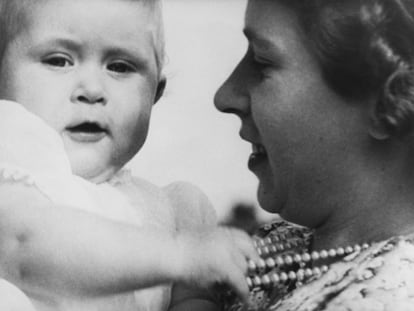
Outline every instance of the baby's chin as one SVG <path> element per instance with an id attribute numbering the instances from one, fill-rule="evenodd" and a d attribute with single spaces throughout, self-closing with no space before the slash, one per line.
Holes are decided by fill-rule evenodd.
<path id="1" fill-rule="evenodd" d="M 106 182 L 112 178 L 116 173 L 120 169 L 112 166 L 109 167 L 104 165 L 96 165 L 98 164 L 92 165 L 88 164 L 86 160 L 80 163 L 71 163 L 72 171 L 73 174 L 91 182 L 97 184 L 101 183 Z"/>
<path id="2" fill-rule="evenodd" d="M 73 143 L 72 141 L 64 140 L 64 144 L 66 152 L 73 174 L 94 183 L 102 183 L 111 179 L 122 166 L 120 162 L 109 156 L 108 155 L 107 149 L 105 144 L 85 145 Z"/>

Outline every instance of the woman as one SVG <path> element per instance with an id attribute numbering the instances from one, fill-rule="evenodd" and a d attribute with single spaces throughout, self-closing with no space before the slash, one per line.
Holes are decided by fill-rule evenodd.
<path id="1" fill-rule="evenodd" d="M 245 34 L 249 43 L 247 53 L 216 95 L 215 104 L 220 111 L 236 114 L 242 121 L 240 137 L 253 145 L 248 167 L 259 179 L 258 200 L 265 210 L 276 213 L 289 222 L 309 228 L 309 232 L 293 226 L 275 225 L 269 227 L 260 234 L 271 238 L 258 243 L 266 262 L 251 263 L 251 284 L 256 307 L 269 310 L 412 310 L 414 303 L 414 140 L 412 133 L 414 121 L 414 0 L 249 0 L 245 20 Z M 230 309 L 239 309 L 234 304 Z"/>

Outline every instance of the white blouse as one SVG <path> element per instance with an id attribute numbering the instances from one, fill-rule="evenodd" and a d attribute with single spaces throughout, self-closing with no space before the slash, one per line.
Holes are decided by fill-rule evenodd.
<path id="1" fill-rule="evenodd" d="M 140 198 L 140 186 L 142 182 L 132 176 L 128 171 L 122 170 L 106 182 L 98 185 L 72 174 L 70 163 L 65 151 L 62 139 L 56 131 L 50 127 L 40 118 L 26 110 L 23 106 L 15 102 L 0 100 L 0 183 L 21 182 L 37 188 L 40 192 L 53 202 L 62 204 L 97 214 L 110 219 L 140 226 L 148 224 L 175 230 L 174 218 L 172 212 L 168 210 L 161 213 L 152 211 L 146 204 L 145 198 Z M 65 302 L 58 305 L 48 305 L 32 300 L 35 307 L 31 308 L 26 296 L 13 285 L 4 280 L 0 280 L 0 297 L 6 296 L 13 297 L 10 293 L 15 293 L 17 298 L 13 301 L 20 301 L 25 307 L 17 310 L 89 310 L 165 310 L 168 306 L 170 295 L 170 286 L 164 286 L 138 291 L 128 294 L 85 302 Z M 2 307 L 0 302 L 1 310 L 8 310 L 7 306 Z"/>

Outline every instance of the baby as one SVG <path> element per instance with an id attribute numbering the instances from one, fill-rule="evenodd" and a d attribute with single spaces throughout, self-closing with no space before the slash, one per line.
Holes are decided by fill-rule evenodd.
<path id="1" fill-rule="evenodd" d="M 18 297 L 7 305 L 0 305 L 2 310 L 106 310 L 215 310 L 215 305 L 207 289 L 218 283 L 225 283 L 245 299 L 249 291 L 244 277 L 247 270 L 246 258 L 259 259 L 251 241 L 245 233 L 215 226 L 215 217 L 209 202 L 195 187 L 180 182 L 161 189 L 131 175 L 123 167 L 141 148 L 146 138 L 152 106 L 161 96 L 166 83 L 162 73 L 164 47 L 160 0 L 2 0 L 0 5 L 0 162 L 0 295 Z"/>

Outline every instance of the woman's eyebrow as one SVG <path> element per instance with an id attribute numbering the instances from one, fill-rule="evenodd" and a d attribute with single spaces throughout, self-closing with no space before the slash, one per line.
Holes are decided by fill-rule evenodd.
<path id="1" fill-rule="evenodd" d="M 261 49 L 265 51 L 271 51 L 271 53 L 279 57 L 280 57 L 284 54 L 283 51 L 283 47 L 281 47 L 276 43 L 272 41 L 257 33 L 257 32 L 250 28 L 246 28 L 242 31 L 248 40 L 250 44 L 255 47 Z"/>
<path id="2" fill-rule="evenodd" d="M 250 28 L 245 28 L 243 31 L 244 34 L 249 41 L 253 42 L 258 44 L 269 45 L 272 43 L 270 42 L 258 34 L 257 32 Z"/>
<path id="3" fill-rule="evenodd" d="M 271 41 L 262 36 L 252 29 L 250 28 L 244 28 L 243 32 L 247 39 L 253 44 L 259 46 L 257 47 L 262 47 L 268 49 L 270 48 L 278 50 L 280 49 Z"/>
<path id="4" fill-rule="evenodd" d="M 255 31 L 254 31 L 250 28 L 245 28 L 244 27 L 243 32 L 247 39 L 252 40 L 256 37 L 257 37 L 257 35 Z"/>

